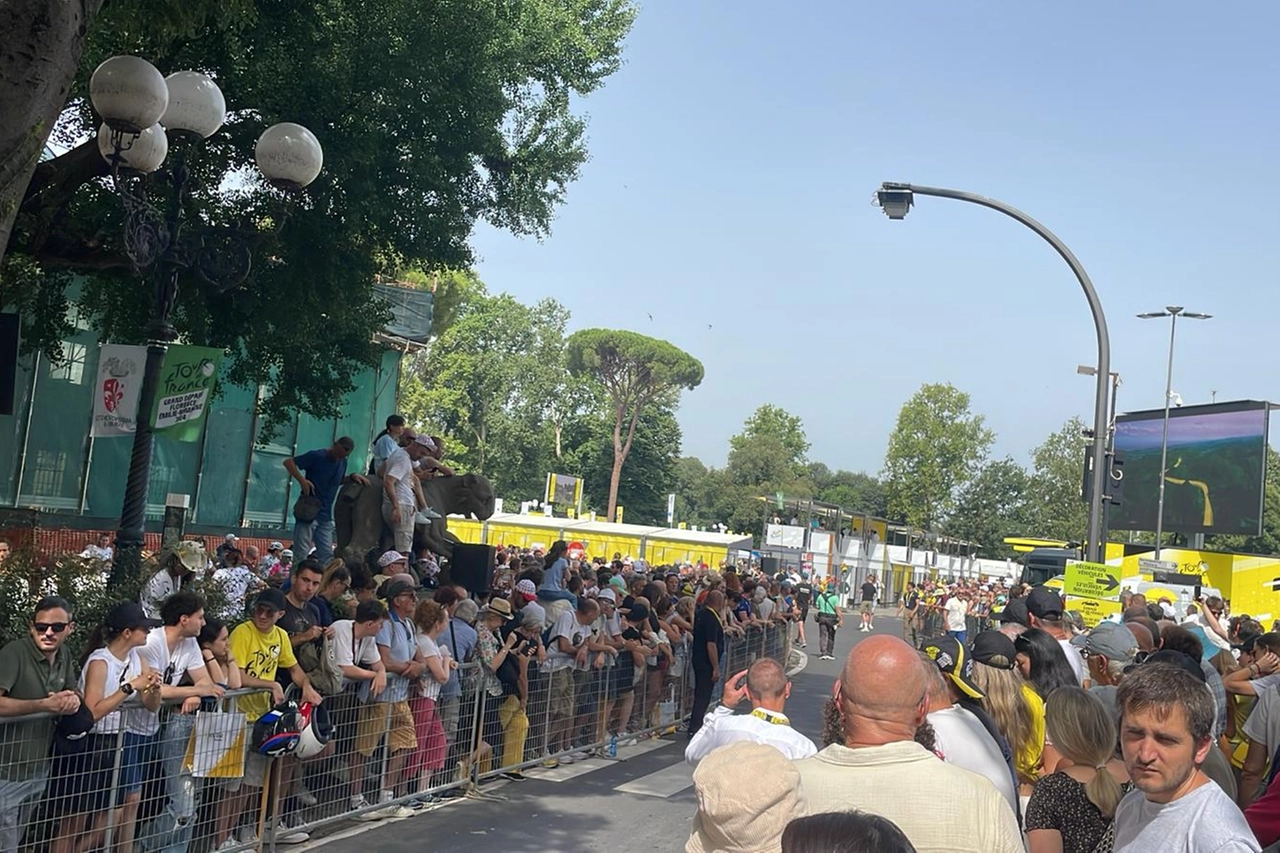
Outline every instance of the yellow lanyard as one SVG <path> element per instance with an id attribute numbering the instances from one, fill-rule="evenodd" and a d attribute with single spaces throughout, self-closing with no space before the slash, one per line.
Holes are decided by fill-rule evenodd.
<path id="1" fill-rule="evenodd" d="M 751 716 L 756 717 L 769 723 L 777 725 L 789 725 L 789 718 L 784 714 L 776 712 L 771 712 L 761 708 L 756 708 L 751 712 Z"/>

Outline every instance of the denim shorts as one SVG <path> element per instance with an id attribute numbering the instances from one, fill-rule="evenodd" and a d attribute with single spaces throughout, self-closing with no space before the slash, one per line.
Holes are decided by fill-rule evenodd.
<path id="1" fill-rule="evenodd" d="M 147 765 L 155 759 L 156 736 L 152 735 L 140 735 L 125 731 L 120 767 L 119 784 L 120 791 L 125 794 L 133 793 L 141 790 Z"/>

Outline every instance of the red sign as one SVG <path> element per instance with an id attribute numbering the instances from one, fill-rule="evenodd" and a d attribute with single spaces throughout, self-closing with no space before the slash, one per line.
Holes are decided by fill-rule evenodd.
<path id="1" fill-rule="evenodd" d="M 586 550 L 584 544 L 577 541 L 569 543 L 567 551 L 568 558 L 577 560 L 580 559 L 584 556 Z"/>

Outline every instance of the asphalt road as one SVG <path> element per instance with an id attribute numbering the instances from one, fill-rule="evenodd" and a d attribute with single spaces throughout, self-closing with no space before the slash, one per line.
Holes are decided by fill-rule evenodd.
<path id="1" fill-rule="evenodd" d="M 554 770 L 530 769 L 526 782 L 493 782 L 484 789 L 507 799 L 500 801 L 453 800 L 438 808 L 403 820 L 340 828 L 305 845 L 277 848 L 292 853 L 323 847 L 326 852 L 376 850 L 380 853 L 417 853 L 423 849 L 456 849 L 479 848 L 515 853 L 522 851 L 682 851 L 696 807 L 690 768 L 683 760 L 684 734 L 621 749 L 618 762 L 594 759 Z M 795 675 L 786 709 L 793 725 L 820 745 L 822 707 L 850 649 L 869 634 L 857 631 L 858 616 L 854 613 L 836 635 L 836 660 L 818 661 L 816 624 L 806 624 L 809 656 L 803 670 Z M 877 616 L 874 632 L 902 636 L 899 620 Z"/>

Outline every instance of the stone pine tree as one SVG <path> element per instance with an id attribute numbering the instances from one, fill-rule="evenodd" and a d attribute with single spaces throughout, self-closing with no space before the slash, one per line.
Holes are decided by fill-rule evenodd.
<path id="1" fill-rule="evenodd" d="M 622 330 L 586 329 L 573 333 L 566 342 L 568 370 L 574 375 L 594 377 L 605 388 L 613 421 L 613 459 L 608 498 L 608 519 L 616 519 L 617 495 L 623 466 L 632 447 L 638 425 L 647 408 L 658 401 L 673 403 L 680 390 L 697 388 L 704 377 L 704 368 L 700 361 L 669 342 Z"/>

